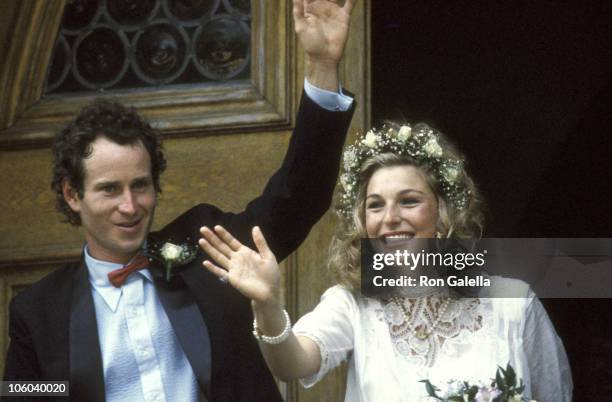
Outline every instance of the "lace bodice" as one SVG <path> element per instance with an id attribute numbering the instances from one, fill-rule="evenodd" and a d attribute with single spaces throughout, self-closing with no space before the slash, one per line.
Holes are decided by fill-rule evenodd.
<path id="1" fill-rule="evenodd" d="M 376 312 L 382 315 L 389 328 L 390 336 L 397 354 L 418 366 L 433 366 L 439 353 L 443 350 L 443 346 L 448 343 L 462 343 L 470 335 L 463 331 L 472 333 L 481 329 L 483 325 L 483 316 L 490 317 L 490 303 L 484 302 L 477 298 L 453 298 L 443 294 L 436 294 L 431 296 L 416 298 L 395 297 L 382 301 L 382 309 Z"/>

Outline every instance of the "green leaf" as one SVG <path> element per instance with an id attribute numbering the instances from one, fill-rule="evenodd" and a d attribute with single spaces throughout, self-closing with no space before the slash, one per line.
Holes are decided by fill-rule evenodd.
<path id="1" fill-rule="evenodd" d="M 168 262 L 167 262 L 165 266 L 165 279 L 168 283 L 170 280 L 171 272 L 172 268 L 172 264 Z"/>
<path id="2" fill-rule="evenodd" d="M 478 386 L 474 386 L 476 385 L 469 387 L 468 391 L 467 389 L 468 398 L 471 400 L 475 399 L 475 397 L 479 390 Z"/>
<path id="3" fill-rule="evenodd" d="M 506 390 L 506 385 L 504 379 L 502 375 L 501 368 L 499 368 L 496 373 L 495 381 L 496 385 L 496 386 L 500 391 L 505 392 Z"/>
<path id="4" fill-rule="evenodd" d="M 525 388 L 525 386 L 522 381 L 521 379 L 520 384 L 520 386 L 516 388 L 516 392 L 519 394 L 522 394 Z"/>
<path id="5" fill-rule="evenodd" d="M 516 386 L 516 374 L 514 370 L 510 364 L 508 363 L 506 370 L 505 380 L 509 387 L 513 387 Z"/>
<path id="6" fill-rule="evenodd" d="M 441 401 L 444 400 L 438 396 L 436 392 L 437 391 L 439 391 L 439 389 L 432 385 L 430 381 L 428 380 L 421 380 L 418 382 L 421 382 L 425 384 L 426 390 L 429 396 L 433 397 Z"/>

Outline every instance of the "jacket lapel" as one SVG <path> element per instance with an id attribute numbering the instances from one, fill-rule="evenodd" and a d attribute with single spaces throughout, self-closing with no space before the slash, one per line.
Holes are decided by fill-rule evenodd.
<path id="1" fill-rule="evenodd" d="M 70 369 L 70 394 L 72 400 L 105 401 L 104 379 L 95 311 L 86 265 L 81 259 L 81 265 L 76 271 L 74 278 L 73 290 L 70 309 L 69 341 Z"/>
<path id="2" fill-rule="evenodd" d="M 184 283 L 181 287 L 171 286 L 166 286 L 158 281 L 156 281 L 157 294 L 160 299 L 171 324 L 184 352 L 207 399 L 210 399 L 211 392 L 210 388 L 211 376 L 211 344 L 208 329 L 194 298 L 188 287 Z M 185 283 L 190 283 L 188 278 L 191 266 L 179 273 Z"/>

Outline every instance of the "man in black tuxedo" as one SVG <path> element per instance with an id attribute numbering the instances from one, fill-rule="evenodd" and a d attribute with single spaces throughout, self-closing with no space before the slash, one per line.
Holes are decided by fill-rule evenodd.
<path id="1" fill-rule="evenodd" d="M 72 224 L 83 226 L 86 243 L 81 261 L 66 265 L 25 290 L 10 303 L 10 340 L 4 380 L 70 381 L 70 400 L 89 401 L 198 401 L 274 401 L 282 399 L 251 334 L 252 314 L 249 301 L 201 267 L 206 257 L 200 250 L 194 259 L 189 259 L 168 278 L 157 260 L 143 257 L 143 250 L 151 256 L 153 244 L 196 245 L 201 226 L 224 225 L 245 244 L 251 244 L 251 227 L 260 226 L 280 260 L 295 250 L 329 206 L 338 170 L 341 150 L 354 107 L 352 99 L 338 93 L 337 67 L 347 38 L 350 13 L 355 0 L 347 0 L 342 7 L 334 1 L 293 1 L 296 32 L 306 52 L 306 81 L 295 129 L 281 167 L 270 179 L 261 195 L 249 203 L 243 213 L 227 213 L 209 204 L 197 205 L 156 233 L 149 233 L 160 188 L 159 177 L 166 166 L 159 137 L 135 111 L 110 101 L 98 101 L 83 109 L 75 121 L 58 134 L 54 146 L 54 176 L 52 185 L 57 194 L 58 206 Z M 169 246 L 164 249 L 166 257 L 171 259 L 174 250 Z"/>

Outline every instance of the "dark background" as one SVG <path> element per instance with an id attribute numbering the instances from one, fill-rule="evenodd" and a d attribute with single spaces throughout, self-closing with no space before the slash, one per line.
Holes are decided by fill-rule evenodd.
<path id="1" fill-rule="evenodd" d="M 612 237 L 612 48 L 612 1 L 503 1 L 437 2 L 421 1 L 372 1 L 372 100 L 373 124 L 386 120 L 426 121 L 448 135 L 467 156 L 469 170 L 484 194 L 488 207 L 487 237 Z M 542 300 L 567 348 L 574 378 L 574 401 L 602 401 L 612 397 L 612 301 L 608 299 L 586 299 L 564 300 Z"/>

